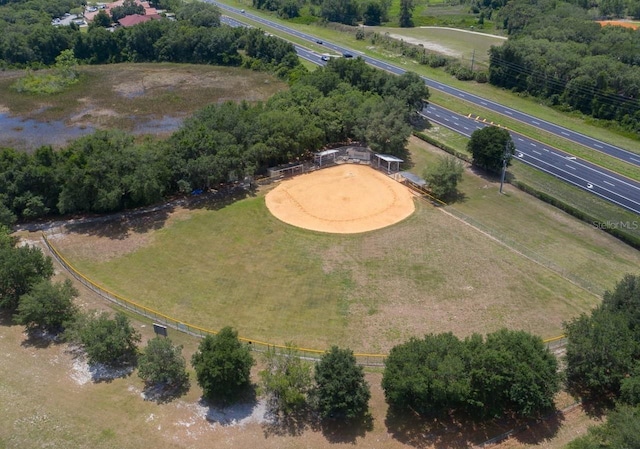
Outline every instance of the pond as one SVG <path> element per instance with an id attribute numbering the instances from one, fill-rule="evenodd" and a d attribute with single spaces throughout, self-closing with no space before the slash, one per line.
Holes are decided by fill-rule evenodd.
<path id="1" fill-rule="evenodd" d="M 73 140 L 92 133 L 98 129 L 90 126 L 79 126 L 67 125 L 63 120 L 41 121 L 14 116 L 4 113 L 0 113 L 0 147 L 8 147 L 23 151 L 33 151 L 42 145 L 50 145 L 55 148 L 63 147 Z M 175 132 L 181 125 L 184 118 L 170 117 L 143 121 L 137 123 L 132 133 L 137 135 L 148 134 L 154 135 Z"/>

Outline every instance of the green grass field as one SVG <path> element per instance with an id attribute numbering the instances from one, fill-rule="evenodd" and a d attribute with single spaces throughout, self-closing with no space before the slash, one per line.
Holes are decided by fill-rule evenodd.
<path id="1" fill-rule="evenodd" d="M 560 333 L 563 321 L 591 308 L 598 301 L 597 294 L 613 286 L 624 273 L 635 271 L 640 264 L 640 254 L 593 227 L 569 217 L 515 189 L 505 196 L 498 195 L 496 184 L 468 172 L 462 185 L 465 200 L 442 210 L 419 201 L 416 213 L 404 222 L 385 229 L 358 235 L 332 235 L 305 231 L 279 222 L 267 211 L 262 194 L 219 209 L 198 209 L 168 221 L 162 229 L 144 234 L 144 242 L 131 252 L 117 250 L 128 243 L 121 235 L 84 237 L 84 244 L 74 243 L 74 233 L 55 244 L 83 273 L 128 298 L 192 324 L 215 330 L 229 324 L 239 329 L 241 336 L 279 344 L 289 341 L 303 347 L 322 349 L 332 344 L 346 345 L 358 352 L 384 352 L 413 335 L 452 330 L 458 334 L 485 333 L 504 326 L 530 331 L 549 338 Z M 435 156 L 414 140 L 411 147 L 416 172 L 433 161 Z"/>
<path id="2" fill-rule="evenodd" d="M 446 54 L 460 58 L 470 63 L 473 56 L 477 63 L 488 64 L 489 60 L 488 54 L 489 48 L 493 45 L 500 45 L 506 41 L 505 39 L 489 34 L 472 33 L 461 30 L 445 28 L 431 27 L 400 28 L 386 27 L 367 27 L 367 29 L 382 34 L 388 33 L 393 37 L 397 38 L 402 38 L 407 42 L 424 45 L 426 49 Z"/>

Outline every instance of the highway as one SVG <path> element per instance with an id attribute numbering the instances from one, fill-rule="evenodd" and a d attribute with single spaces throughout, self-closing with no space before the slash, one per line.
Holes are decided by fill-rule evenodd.
<path id="1" fill-rule="evenodd" d="M 598 196 L 635 213 L 640 214 L 640 183 L 609 171 L 517 133 L 510 131 L 517 150 L 515 156 L 518 160 L 588 192 Z M 440 106 L 431 103 L 421 111 L 421 115 L 431 121 L 468 137 L 476 130 L 489 125 L 473 118 L 461 115 Z M 320 59 L 321 55 L 298 45 L 294 45 L 300 57 L 319 65 L 326 64 Z M 348 52 L 363 57 L 356 52 L 323 41 L 323 46 L 337 52 Z M 378 61 L 379 65 L 372 64 L 379 68 L 395 73 L 405 72 L 387 63 Z M 241 21 L 224 16 L 222 21 L 232 26 L 247 26 Z M 274 22 L 265 21 L 269 25 L 281 29 Z M 226 7 L 241 15 L 240 11 L 233 8 Z M 309 36 L 309 40 L 316 42 L 315 38 Z M 297 36 L 300 34 L 306 36 L 302 33 L 294 32 Z M 447 87 L 437 82 L 438 86 Z M 464 96 L 469 94 L 459 91 Z M 478 99 L 483 103 L 488 100 Z M 259 21 L 265 20 L 258 17 Z"/>
<path id="2" fill-rule="evenodd" d="M 515 158 L 524 163 L 556 177 L 583 190 L 601 197 L 630 211 L 640 214 L 640 183 L 631 180 L 554 148 L 515 132 L 509 131 L 516 146 Z M 476 130 L 491 125 L 459 114 L 437 105 L 429 104 L 421 113 L 431 122 L 436 123 L 468 137 Z"/>
<path id="3" fill-rule="evenodd" d="M 634 153 L 549 122 L 459 89 L 437 82 L 425 77 L 421 77 L 429 88 L 438 90 L 481 107 L 520 121 L 565 139 L 617 158 L 629 163 L 640 167 L 640 154 Z M 313 43 L 318 42 L 318 38 L 275 22 L 213 0 L 205 0 L 206 2 L 217 5 L 220 9 L 242 15 L 254 21 Z M 340 55 L 346 52 L 362 58 L 370 65 L 390 72 L 399 75 L 406 71 L 404 69 L 347 48 L 323 41 L 322 45 Z"/>

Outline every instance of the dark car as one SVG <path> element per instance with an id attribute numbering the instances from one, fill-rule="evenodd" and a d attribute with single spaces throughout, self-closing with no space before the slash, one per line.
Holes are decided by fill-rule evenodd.
<path id="1" fill-rule="evenodd" d="M 354 56 L 350 53 L 346 52 L 344 54 L 343 52 L 343 57 L 346 58 L 351 58 Z"/>
<path id="2" fill-rule="evenodd" d="M 322 45 L 323 43 L 323 41 L 321 40 L 316 40 L 316 43 Z"/>

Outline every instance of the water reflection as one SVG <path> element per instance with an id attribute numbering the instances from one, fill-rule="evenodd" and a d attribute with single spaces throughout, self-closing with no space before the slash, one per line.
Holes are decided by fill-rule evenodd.
<path id="1" fill-rule="evenodd" d="M 19 150 L 32 151 L 43 145 L 50 145 L 54 147 L 63 147 L 73 140 L 85 135 L 93 133 L 97 128 L 89 126 L 67 126 L 64 121 L 49 121 L 45 122 L 31 119 L 26 119 L 19 116 L 11 116 L 5 113 L 0 113 L 0 147 L 9 147 Z M 166 116 L 159 119 L 138 122 L 132 132 L 134 134 L 163 134 L 175 132 L 182 124 L 183 118 Z M 140 119 L 132 116 L 133 122 Z"/>
<path id="2" fill-rule="evenodd" d="M 95 129 L 91 127 L 78 127 L 68 126 L 62 121 L 52 121 L 44 122 L 31 119 L 25 119 L 18 116 L 10 116 L 7 114 L 0 114 L 0 146 L 4 146 L 24 150 L 32 150 L 44 145 L 50 145 L 55 147 L 64 145 L 69 141 L 90 133 L 94 132 Z"/>

